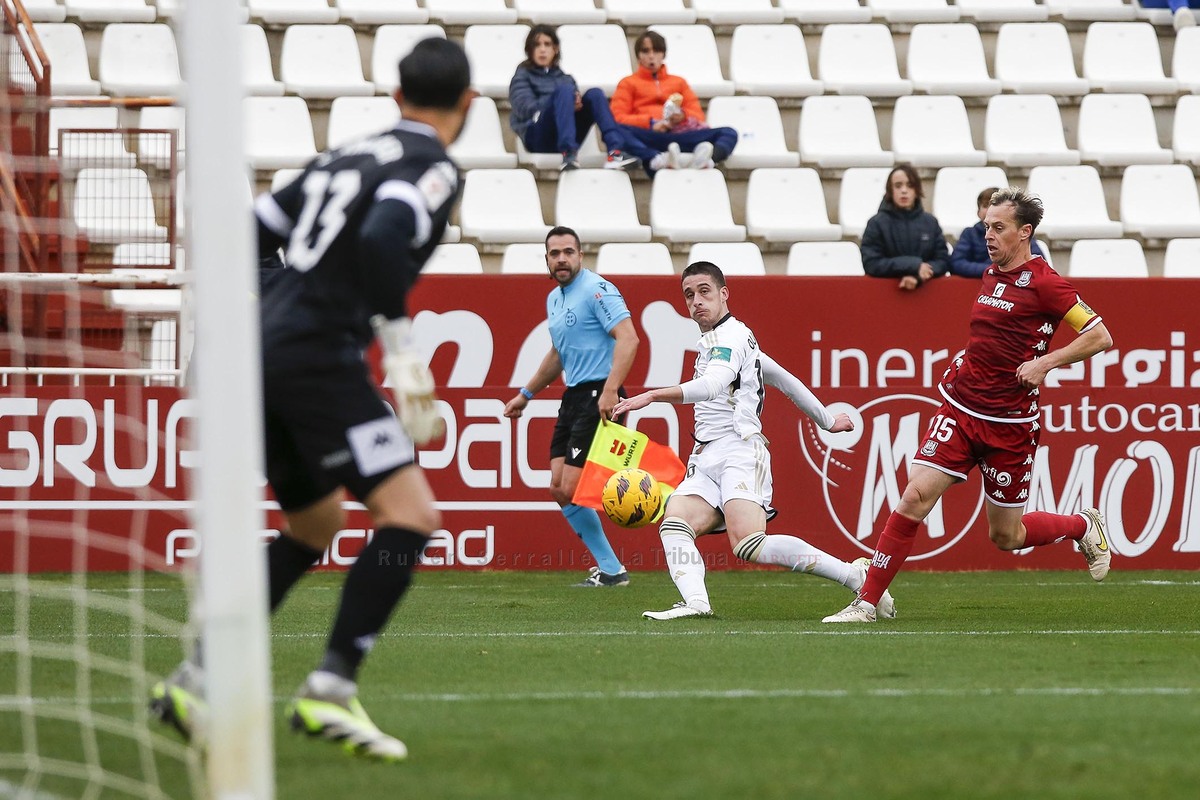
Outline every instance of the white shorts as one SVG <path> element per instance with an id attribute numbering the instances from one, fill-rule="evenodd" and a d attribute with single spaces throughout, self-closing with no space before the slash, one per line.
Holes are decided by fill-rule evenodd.
<path id="1" fill-rule="evenodd" d="M 765 438 L 760 435 L 745 439 L 730 435 L 706 444 L 697 444 L 689 459 L 685 478 L 675 490 L 675 494 L 698 496 L 719 512 L 727 501 L 734 499 L 746 499 L 760 505 L 772 516 L 771 502 L 773 493 L 770 455 Z"/>

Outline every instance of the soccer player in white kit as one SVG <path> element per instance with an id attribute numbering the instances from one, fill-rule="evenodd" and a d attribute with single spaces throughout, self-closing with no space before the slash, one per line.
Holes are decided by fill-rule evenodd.
<path id="1" fill-rule="evenodd" d="M 793 536 L 766 533 L 766 522 L 771 515 L 772 483 L 769 454 L 760 419 L 766 384 L 778 388 L 823 429 L 833 433 L 851 430 L 854 426 L 846 414 L 832 415 L 800 380 L 794 377 L 761 351 L 751 330 L 728 311 L 728 289 L 721 269 L 708 261 L 690 264 L 682 273 L 682 290 L 690 314 L 702 331 L 694 379 L 677 386 L 654 389 L 618 402 L 614 414 L 640 409 L 654 402 L 695 403 L 694 446 L 684 479 L 669 498 L 660 531 L 666 563 L 683 600 L 663 611 L 646 611 L 642 616 L 655 620 L 710 616 L 713 611 L 705 583 L 705 564 L 695 542 L 696 537 L 726 529 L 735 556 L 743 560 L 819 575 L 857 592 L 865 580 L 866 564 L 846 563 Z M 895 616 L 894 604 L 889 594 L 878 606 L 885 615 Z"/>

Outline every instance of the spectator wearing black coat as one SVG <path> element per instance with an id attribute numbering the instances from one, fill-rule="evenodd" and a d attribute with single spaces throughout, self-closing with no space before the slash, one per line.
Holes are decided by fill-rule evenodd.
<path id="1" fill-rule="evenodd" d="M 940 225 L 934 216 L 924 211 L 921 201 L 923 194 L 920 178 L 912 164 L 903 163 L 896 166 L 889 175 L 884 197 L 877 214 L 868 221 L 863 237 L 861 250 L 866 275 L 884 278 L 899 278 L 899 289 L 914 290 L 933 277 L 944 275 L 949 271 L 949 253 Z"/>

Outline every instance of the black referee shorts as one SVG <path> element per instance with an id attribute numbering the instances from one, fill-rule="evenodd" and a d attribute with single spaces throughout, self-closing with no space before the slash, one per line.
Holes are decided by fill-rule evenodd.
<path id="1" fill-rule="evenodd" d="M 606 381 L 594 381 L 567 388 L 563 395 L 550 446 L 550 459 L 565 457 L 565 464 L 581 468 L 584 464 L 600 419 L 598 408 L 598 399 Z M 621 387 L 618 391 L 619 397 L 626 397 L 625 389 Z M 622 422 L 625 415 L 615 421 Z"/>

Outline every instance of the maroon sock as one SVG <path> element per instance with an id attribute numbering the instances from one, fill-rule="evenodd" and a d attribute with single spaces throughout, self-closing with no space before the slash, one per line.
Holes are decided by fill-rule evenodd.
<path id="1" fill-rule="evenodd" d="M 909 555 L 913 546 L 920 521 L 910 519 L 894 511 L 890 516 L 879 538 L 864 585 L 859 594 L 859 598 L 876 605 Z"/>
<path id="2" fill-rule="evenodd" d="M 1080 540 L 1087 531 L 1087 521 L 1080 515 L 1063 515 L 1040 511 L 1027 513 L 1021 517 L 1026 530 L 1024 546 L 1031 547 L 1052 544 L 1067 539 Z"/>

